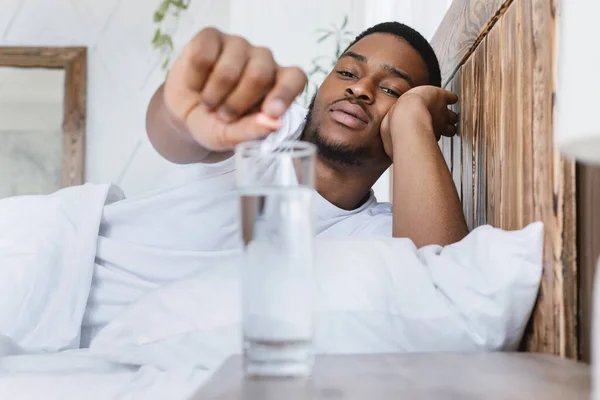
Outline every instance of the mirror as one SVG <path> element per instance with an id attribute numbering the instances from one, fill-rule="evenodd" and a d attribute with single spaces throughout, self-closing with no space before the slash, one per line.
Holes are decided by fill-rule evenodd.
<path id="1" fill-rule="evenodd" d="M 86 84 L 86 52 L 84 48 L 30 48 L 0 47 L 0 198 L 22 195 L 48 194 L 65 187 L 83 183 Z"/>
<path id="2" fill-rule="evenodd" d="M 64 91 L 64 69 L 28 69 L 8 67 L 0 67 L 0 170 L 2 174 L 0 181 L 0 198 L 21 195 L 51 193 L 61 188 L 63 103 Z"/>

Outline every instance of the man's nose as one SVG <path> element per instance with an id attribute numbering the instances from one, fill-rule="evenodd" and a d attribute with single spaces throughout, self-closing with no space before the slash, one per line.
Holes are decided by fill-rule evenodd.
<path id="1" fill-rule="evenodd" d="M 355 82 L 346 89 L 346 94 L 356 98 L 368 104 L 372 103 L 374 98 L 373 93 L 372 85 L 364 80 L 360 80 Z"/>

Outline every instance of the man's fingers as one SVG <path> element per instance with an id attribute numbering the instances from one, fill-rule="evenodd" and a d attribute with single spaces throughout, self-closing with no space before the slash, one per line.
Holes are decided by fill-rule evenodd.
<path id="1" fill-rule="evenodd" d="M 452 91 L 444 90 L 444 96 L 448 104 L 453 104 L 457 103 L 459 99 L 457 95 L 453 92 Z"/>
<path id="2" fill-rule="evenodd" d="M 206 28 L 199 33 L 187 44 L 182 53 L 181 58 L 182 64 L 184 65 L 183 72 L 186 87 L 197 92 L 201 92 L 208 78 L 213 67 L 217 61 L 221 52 L 223 43 L 223 34 L 214 28 Z"/>
<path id="3" fill-rule="evenodd" d="M 271 118 L 263 114 L 252 114 L 241 118 L 233 123 L 227 125 L 219 143 L 223 148 L 232 149 L 238 144 L 246 141 L 263 139 L 271 133 L 281 128 L 281 121 L 276 119 Z"/>
<path id="4" fill-rule="evenodd" d="M 261 108 L 262 112 L 268 116 L 276 119 L 282 116 L 298 95 L 302 93 L 306 85 L 307 81 L 306 75 L 300 68 L 294 67 L 279 68 L 277 75 L 276 82 L 274 87 L 267 96 Z"/>
<path id="5" fill-rule="evenodd" d="M 454 136 L 457 132 L 457 127 L 454 125 L 448 125 L 445 130 L 442 134 L 443 136 L 450 137 Z"/>
<path id="6" fill-rule="evenodd" d="M 223 50 L 211 73 L 202 93 L 201 100 L 209 109 L 213 109 L 220 105 L 221 103 L 237 85 L 241 77 L 249 56 L 250 44 L 243 38 L 234 36 L 230 36 L 225 39 Z"/>
<path id="7" fill-rule="evenodd" d="M 459 118 L 458 114 L 450 110 L 447 110 L 447 119 L 450 124 L 456 124 L 459 120 Z"/>
<path id="8" fill-rule="evenodd" d="M 254 48 L 251 51 L 249 60 L 238 85 L 222 105 L 219 115 L 225 122 L 229 122 L 247 113 L 263 99 L 274 85 L 277 72 L 277 66 L 270 50 L 263 48 Z"/>

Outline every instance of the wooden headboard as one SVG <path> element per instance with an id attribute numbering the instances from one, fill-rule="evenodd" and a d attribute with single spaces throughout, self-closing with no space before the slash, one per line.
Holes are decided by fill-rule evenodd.
<path id="1" fill-rule="evenodd" d="M 521 228 L 534 221 L 543 221 L 545 225 L 544 271 L 539 296 L 523 346 L 524 350 L 556 354 L 566 357 L 587 359 L 589 352 L 589 315 L 590 283 L 578 281 L 584 276 L 591 280 L 595 258 L 589 254 L 599 250 L 600 235 L 591 243 L 582 243 L 581 236 L 600 228 L 596 209 L 596 226 L 582 224 L 582 215 L 592 213 L 592 203 L 600 204 L 600 190 L 592 190 L 598 183 L 599 172 L 591 169 L 581 170 L 579 182 L 576 165 L 554 151 L 552 142 L 555 65 L 556 51 L 554 41 L 558 0 L 454 0 L 431 42 L 440 61 L 443 85 L 459 94 L 460 100 L 457 110 L 460 114 L 459 135 L 453 138 L 444 138 L 440 145 L 460 195 L 469 228 L 487 224 L 509 230 Z M 589 265 L 580 265 L 585 271 L 578 270 L 578 250 L 587 254 Z M 577 211 L 577 192 L 586 192 Z"/>

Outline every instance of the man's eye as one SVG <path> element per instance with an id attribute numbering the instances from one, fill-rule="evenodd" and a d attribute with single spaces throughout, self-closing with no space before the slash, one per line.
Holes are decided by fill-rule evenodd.
<path id="1" fill-rule="evenodd" d="M 353 73 L 346 71 L 340 70 L 336 72 L 341 76 L 348 78 L 356 78 L 356 75 L 352 74 Z"/>
<path id="2" fill-rule="evenodd" d="M 400 94 L 393 90 L 388 88 L 381 88 L 383 92 L 392 96 L 399 97 L 400 97 Z"/>

